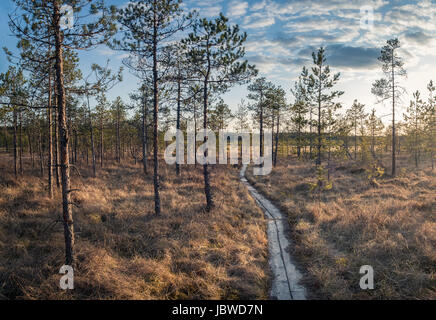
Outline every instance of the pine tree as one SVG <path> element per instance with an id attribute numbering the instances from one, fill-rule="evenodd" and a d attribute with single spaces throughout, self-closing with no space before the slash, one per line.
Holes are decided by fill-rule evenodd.
<path id="1" fill-rule="evenodd" d="M 91 64 L 91 71 L 88 76 L 84 80 L 84 84 L 80 90 L 82 94 L 86 96 L 86 104 L 88 111 L 88 121 L 90 133 L 91 147 L 91 152 L 93 172 L 93 176 L 96 177 L 96 157 L 94 135 L 94 128 L 92 116 L 92 110 L 89 99 L 91 95 L 97 96 L 105 93 L 116 85 L 117 83 L 122 81 L 122 73 L 123 69 L 121 66 L 117 74 L 113 74 L 113 73 L 109 68 L 109 59 L 104 67 L 97 64 Z M 101 160 L 101 167 L 103 162 Z"/>
<path id="2" fill-rule="evenodd" d="M 213 131 L 217 132 L 221 130 L 224 130 L 228 127 L 230 122 L 234 117 L 229 107 L 224 101 L 221 97 L 212 109 L 211 108 L 210 115 L 209 126 Z"/>
<path id="3" fill-rule="evenodd" d="M 352 125 L 354 133 L 354 160 L 357 160 L 357 156 L 358 142 L 357 136 L 358 132 L 358 128 L 361 127 L 364 122 L 367 115 L 364 110 L 365 105 L 364 105 L 360 103 L 356 100 L 355 99 L 351 108 L 347 110 L 347 114 L 348 118 Z M 363 139 L 363 136 L 361 136 L 361 139 Z"/>
<path id="4" fill-rule="evenodd" d="M 276 138 L 274 139 L 273 154 L 273 166 L 275 167 L 277 163 L 277 159 L 279 139 L 280 129 L 281 121 L 280 123 L 281 114 L 287 110 L 288 106 L 285 95 L 286 95 L 284 89 L 279 86 L 275 86 L 270 90 L 268 91 L 266 95 L 268 110 L 270 111 L 271 119 L 271 123 L 272 135 Z"/>
<path id="5" fill-rule="evenodd" d="M 19 123 L 21 123 L 21 115 L 23 110 L 27 105 L 26 100 L 27 94 L 25 89 L 26 81 L 23 74 L 23 71 L 11 65 L 6 72 L 0 75 L 0 86 L 2 93 L 8 100 L 7 104 L 1 107 L 6 112 L 12 112 L 13 136 L 13 167 L 16 180 L 18 178 L 18 174 L 22 172 L 22 155 L 20 151 L 21 139 L 21 134 L 19 128 Z"/>
<path id="6" fill-rule="evenodd" d="M 298 81 L 294 82 L 294 88 L 290 90 L 294 97 L 294 103 L 290 106 L 291 115 L 290 120 L 294 127 L 296 131 L 297 158 L 301 159 L 301 149 L 305 144 L 304 140 L 303 135 L 305 128 L 309 122 L 307 118 L 307 114 L 309 111 L 309 105 L 308 107 L 309 100 L 307 88 L 304 80 L 302 75 L 300 76 Z"/>
<path id="7" fill-rule="evenodd" d="M 400 96 L 403 91 L 396 78 L 405 76 L 406 72 L 403 67 L 404 65 L 403 59 L 397 53 L 400 46 L 399 40 L 397 38 L 388 40 L 386 45 L 382 48 L 380 57 L 378 58 L 381 63 L 382 61 L 382 69 L 386 77 L 375 81 L 372 88 L 372 93 L 381 99 L 381 100 L 392 99 L 392 176 L 395 176 L 396 172 L 396 137 L 395 114 L 396 101 Z"/>
<path id="8" fill-rule="evenodd" d="M 248 87 L 249 93 L 247 98 L 255 102 L 249 105 L 249 110 L 253 112 L 254 116 L 255 122 L 259 123 L 260 149 L 260 157 L 263 157 L 263 147 L 264 125 L 264 118 L 265 110 L 267 106 L 266 101 L 266 94 L 275 86 L 270 82 L 266 81 L 266 78 L 262 77 L 252 82 Z"/>
<path id="9" fill-rule="evenodd" d="M 314 65 L 311 69 L 312 71 L 309 77 L 309 84 L 308 86 L 312 102 L 317 105 L 317 118 L 314 122 L 317 128 L 317 157 L 316 164 L 321 165 L 322 158 L 321 154 L 323 145 L 323 132 L 326 126 L 324 117 L 326 114 L 324 110 L 332 109 L 334 111 L 342 106 L 338 103 L 333 102 L 345 92 L 342 91 L 335 91 L 331 89 L 339 82 L 340 73 L 338 73 L 331 75 L 330 68 L 326 63 L 325 49 L 322 46 L 317 52 L 313 52 L 312 55 Z"/>
<path id="10" fill-rule="evenodd" d="M 249 65 L 247 61 L 239 61 L 244 57 L 245 53 L 243 45 L 246 39 L 246 34 L 240 32 L 238 25 L 229 26 L 228 19 L 221 14 L 215 20 L 201 19 L 196 21 L 193 26 L 193 31 L 182 42 L 186 47 L 188 54 L 188 60 L 193 69 L 193 73 L 199 83 L 201 83 L 203 92 L 203 129 L 206 130 L 208 125 L 208 111 L 209 107 L 210 89 L 222 92 L 226 91 L 231 85 L 238 83 L 244 83 L 257 73 L 253 66 Z M 208 166 L 207 160 L 203 167 L 206 202 L 206 211 L 210 211 L 214 205 L 210 186 Z M 208 140 L 205 136 L 204 143 Z M 207 148 L 205 155 L 207 159 Z"/>
<path id="11" fill-rule="evenodd" d="M 99 125 L 100 143 L 99 142 L 100 167 L 102 168 L 104 167 L 105 137 L 104 139 L 105 128 L 108 117 L 108 109 L 109 103 L 106 96 L 104 92 L 102 92 L 97 98 L 96 113 Z"/>
<path id="12" fill-rule="evenodd" d="M 38 43 L 52 46 L 54 48 L 56 83 L 60 152 L 60 164 L 62 180 L 62 202 L 64 222 L 65 247 L 66 265 L 72 265 L 74 261 L 74 231 L 71 195 L 72 191 L 70 177 L 69 136 L 67 124 L 67 109 L 64 72 L 64 49 L 68 47 L 72 50 L 85 49 L 106 42 L 116 29 L 111 15 L 114 11 L 114 7 L 110 10 L 104 6 L 104 1 L 90 2 L 86 0 L 78 0 L 70 3 L 75 15 L 73 24 L 69 23 L 64 25 L 64 17 L 62 17 L 60 0 L 13 0 L 20 10 L 15 16 L 11 17 L 9 22 L 11 31 L 20 39 L 24 39 Z M 78 15 L 88 7 L 90 13 L 83 16 Z"/>
<path id="13" fill-rule="evenodd" d="M 429 92 L 429 96 L 428 101 L 426 105 L 425 119 L 424 120 L 425 124 L 426 148 L 429 151 L 432 170 L 434 170 L 434 166 L 436 150 L 436 106 L 434 92 L 436 89 L 434 85 L 432 79 L 427 86 Z"/>
<path id="14" fill-rule="evenodd" d="M 126 119 L 126 107 L 123 102 L 121 98 L 121 97 L 118 96 L 112 103 L 111 107 L 112 117 L 112 118 L 115 123 L 116 139 L 115 145 L 116 153 L 116 160 L 119 164 L 121 161 L 121 137 L 122 125 L 123 123 Z"/>
<path id="15" fill-rule="evenodd" d="M 381 119 L 376 116 L 376 110 L 372 109 L 371 113 L 368 118 L 365 122 L 367 129 L 370 134 L 371 140 L 371 148 L 370 146 L 371 153 L 374 158 L 376 158 L 376 154 L 377 138 L 381 135 L 384 128 L 384 125 Z"/>
<path id="16" fill-rule="evenodd" d="M 420 91 L 413 92 L 413 100 L 412 100 L 404 115 L 404 118 L 406 126 L 406 132 L 408 137 L 408 141 L 409 149 L 412 153 L 414 159 L 415 167 L 418 167 L 419 163 L 420 156 L 422 144 L 421 138 L 424 127 L 423 127 L 425 116 L 425 107 L 423 102 L 420 96 Z"/>
<path id="17" fill-rule="evenodd" d="M 50 198 L 53 198 L 53 169 L 58 169 L 53 164 L 53 110 L 53 84 L 54 64 L 53 47 L 51 43 L 43 44 L 22 37 L 18 42 L 17 47 L 20 51 L 19 57 L 15 57 L 6 47 L 4 49 L 9 61 L 18 65 L 25 70 L 29 71 L 31 74 L 32 87 L 34 91 L 33 95 L 45 96 L 47 93 L 47 105 L 46 103 L 48 128 L 47 132 L 48 140 L 48 157 L 47 161 L 48 173 L 48 193 Z M 50 25 L 46 24 L 47 31 L 49 32 Z M 40 171 L 43 172 L 43 166 Z M 37 95 L 36 91 L 39 91 Z"/>
<path id="18" fill-rule="evenodd" d="M 242 100 L 238 103 L 238 108 L 234 115 L 236 122 L 236 128 L 239 133 L 242 133 L 249 129 L 248 120 L 248 107 L 244 99 L 240 99 Z"/>
<path id="19" fill-rule="evenodd" d="M 148 147 L 148 133 L 150 125 L 150 116 L 149 107 L 152 103 L 152 87 L 150 86 L 151 82 L 150 79 L 145 78 L 142 83 L 137 93 L 132 93 L 129 97 L 133 100 L 139 102 L 141 118 L 141 132 L 142 158 L 142 163 L 143 171 L 144 175 L 147 175 L 147 169 Z"/>
<path id="20" fill-rule="evenodd" d="M 159 189 L 159 179 L 158 144 L 159 134 L 158 130 L 159 116 L 159 99 L 161 87 L 161 83 L 165 80 L 167 68 L 165 67 L 171 64 L 170 60 L 172 57 L 168 49 L 168 43 L 178 32 L 183 30 L 189 26 L 191 15 L 186 16 L 182 15 L 181 0 L 148 0 L 144 1 L 130 1 L 127 6 L 118 10 L 118 21 L 121 26 L 121 39 L 113 40 L 112 47 L 116 49 L 126 51 L 137 58 L 141 63 L 143 69 L 152 69 L 153 101 L 153 149 L 154 171 L 153 177 L 154 191 L 155 212 L 158 216 L 161 211 L 161 207 Z"/>
<path id="21" fill-rule="evenodd" d="M 187 92 L 187 96 L 185 100 L 185 111 L 191 115 L 193 115 L 189 119 L 193 120 L 194 126 L 194 159 L 198 158 L 197 157 L 197 143 L 196 139 L 197 135 L 197 130 L 199 126 L 200 116 L 201 118 L 202 94 L 202 88 L 199 84 L 191 83 L 188 87 Z M 195 166 L 198 166 L 195 159 Z"/>

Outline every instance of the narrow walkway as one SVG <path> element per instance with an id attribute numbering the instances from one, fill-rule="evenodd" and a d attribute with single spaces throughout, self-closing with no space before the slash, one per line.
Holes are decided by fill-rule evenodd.
<path id="1" fill-rule="evenodd" d="M 267 230 L 269 247 L 269 262 L 273 275 L 271 294 L 271 299 L 286 300 L 306 300 L 306 292 L 305 288 L 298 284 L 302 276 L 295 266 L 291 257 L 288 252 L 289 240 L 286 238 L 284 230 L 285 217 L 278 208 L 274 206 L 271 202 L 262 195 L 249 183 L 245 177 L 245 172 L 248 165 L 243 165 L 240 174 L 240 180 L 247 188 L 267 217 L 268 222 L 268 226 Z"/>

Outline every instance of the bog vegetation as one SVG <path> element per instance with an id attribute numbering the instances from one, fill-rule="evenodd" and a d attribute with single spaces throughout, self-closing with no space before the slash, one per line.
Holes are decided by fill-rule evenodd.
<path id="1" fill-rule="evenodd" d="M 350 107 L 340 103 L 343 92 L 335 89 L 342 78 L 329 67 L 324 47 L 312 54 L 313 65 L 305 66 L 290 92 L 258 75 L 258 71 L 244 59 L 247 35 L 221 14 L 215 19 L 202 18 L 195 12 L 184 12 L 179 0 L 132 1 L 120 8 L 106 6 L 103 1 L 73 0 L 74 24 L 66 26 L 61 0 L 14 0 L 17 10 L 10 15 L 10 31 L 17 37 L 17 49 L 4 49 L 10 63 L 9 69 L 0 75 L 0 169 L 0 298 L 268 298 L 267 240 L 261 211 L 240 184 L 236 167 L 207 164 L 167 166 L 161 157 L 165 148 L 164 133 L 171 128 L 186 130 L 188 120 L 193 121 L 196 130 L 205 129 L 259 132 L 261 139 L 260 157 L 263 155 L 262 138 L 266 129 L 273 133 L 273 172 L 270 176 L 249 178 L 287 212 L 296 243 L 294 251 L 306 275 L 306 281 L 313 298 L 435 298 L 436 235 L 435 208 L 436 109 L 435 84 L 428 78 L 428 86 L 415 92 L 404 114 L 398 114 L 405 91 L 400 82 L 406 73 L 398 39 L 387 40 L 380 50 L 380 74 L 384 76 L 373 84 L 372 93 L 381 101 L 389 102 L 388 118 L 356 100 Z M 88 70 L 80 70 L 78 51 L 104 46 L 125 53 L 124 68 L 112 70 L 109 63 L 96 63 Z M 357 269 L 369 259 L 379 271 L 377 293 L 358 291 Z M 110 102 L 106 94 L 122 81 L 124 69 L 136 76 L 139 84 L 127 102 L 118 97 Z M 57 286 L 58 269 L 64 263 L 76 267 L 78 290 L 63 293 Z M 234 111 L 220 97 L 234 85 L 247 84 L 249 93 Z"/>

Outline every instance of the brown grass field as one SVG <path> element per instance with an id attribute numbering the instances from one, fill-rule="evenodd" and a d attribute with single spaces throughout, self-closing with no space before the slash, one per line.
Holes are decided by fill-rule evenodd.
<path id="1" fill-rule="evenodd" d="M 313 164 L 302 163 L 295 159 L 286 161 L 282 159 L 269 176 L 252 177 L 252 170 L 247 170 L 248 178 L 260 190 L 278 205 L 288 216 L 291 233 L 295 246 L 291 250 L 304 274 L 304 283 L 309 290 L 309 298 L 318 299 L 436 299 L 436 175 L 428 170 L 412 170 L 405 160 L 400 163 L 399 168 L 409 167 L 395 178 L 386 175 L 378 180 L 378 185 L 372 185 L 367 178 L 367 174 L 358 164 L 348 163 L 336 163 L 331 170 L 332 189 L 319 194 L 310 190 L 310 183 L 316 183 L 316 172 Z M 371 265 L 374 270 L 374 290 L 361 290 L 359 284 L 360 277 L 359 270 L 362 265 Z"/>
<path id="2" fill-rule="evenodd" d="M 46 194 L 46 180 L 38 177 L 38 168 L 31 169 L 27 158 L 25 174 L 16 181 L 10 173 L 11 160 L 3 155 L 0 164 L 0 299 L 267 299 L 271 280 L 269 268 L 265 218 L 246 189 L 239 181 L 237 167 L 217 165 L 212 168 L 212 184 L 217 207 L 211 212 L 206 214 L 201 166 L 182 167 L 182 176 L 176 177 L 173 167 L 161 164 L 161 197 L 163 212 L 161 216 L 154 216 L 152 176 L 143 177 L 139 165 L 110 163 L 92 179 L 90 169 L 82 164 L 81 176 L 73 172 L 73 186 L 81 190 L 74 193 L 76 242 L 75 290 L 62 291 L 59 287 L 59 271 L 64 259 L 63 227 L 61 220 L 59 190 L 52 201 Z M 290 249 L 304 275 L 303 283 L 309 291 L 308 299 L 436 299 L 436 175 L 427 169 L 414 170 L 404 158 L 399 163 L 400 173 L 395 179 L 386 174 L 374 184 L 367 177 L 364 164 L 353 162 L 339 162 L 331 164 L 332 189 L 318 193 L 310 189 L 317 176 L 314 165 L 289 158 L 280 160 L 269 176 L 254 177 L 251 170 L 247 170 L 248 179 L 288 215 L 289 235 L 295 245 Z M 363 291 L 359 286 L 361 265 L 371 265 L 375 272 L 375 289 Z"/>
<path id="3" fill-rule="evenodd" d="M 217 166 L 212 171 L 212 181 L 217 207 L 210 213 L 204 212 L 203 180 L 201 168 L 182 167 L 182 175 L 177 179 L 173 169 L 162 164 L 161 197 L 163 212 L 158 218 L 154 213 L 152 175 L 145 178 L 141 175 L 139 164 L 109 165 L 99 171 L 98 178 L 92 178 L 89 170 L 81 169 L 81 177 L 74 173 L 73 186 L 81 190 L 73 195 L 78 208 L 74 208 L 76 239 L 75 289 L 64 291 L 59 288 L 60 270 L 64 260 L 63 227 L 61 221 L 59 191 L 54 200 L 48 198 L 45 191 L 46 181 L 36 177 L 37 171 L 23 176 L 16 182 L 9 173 L 11 163 L 3 158 L 0 165 L 0 298 L 8 299 L 268 299 L 269 278 L 266 226 L 262 212 L 257 207 L 245 188 L 239 181 L 237 168 Z"/>

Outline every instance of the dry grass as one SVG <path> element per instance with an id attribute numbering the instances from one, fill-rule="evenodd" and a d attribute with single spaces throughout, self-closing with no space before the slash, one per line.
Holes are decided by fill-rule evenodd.
<path id="1" fill-rule="evenodd" d="M 83 177 L 74 177 L 74 186 L 82 189 L 73 196 L 80 208 L 74 208 L 76 236 L 76 251 L 75 290 L 64 291 L 59 288 L 59 269 L 63 263 L 63 224 L 55 222 L 60 219 L 59 198 L 51 200 L 44 195 L 45 181 L 28 174 L 16 182 L 8 172 L 10 168 L 3 162 L 0 166 L 0 298 L 18 299 L 267 299 L 269 281 L 265 224 L 262 213 L 254 204 L 244 186 L 239 183 L 236 169 L 218 166 L 212 170 L 212 180 L 217 208 L 209 213 L 203 211 L 204 205 L 203 182 L 200 168 L 182 167 L 182 177 L 176 177 L 173 169 L 162 165 L 162 183 L 161 198 L 163 211 L 160 217 L 154 216 L 153 189 L 151 176 L 144 178 L 140 173 L 140 167 L 127 164 L 120 166 L 112 164 L 100 171 L 97 178 L 91 178 L 89 170 L 82 170 Z"/>
<path id="2" fill-rule="evenodd" d="M 282 208 L 288 215 L 293 237 L 296 245 L 292 250 L 306 274 L 304 281 L 309 289 L 311 298 L 334 299 L 436 299 L 436 176 L 428 171 L 404 170 L 395 179 L 387 176 L 378 180 L 378 187 L 371 186 L 365 173 L 350 163 L 337 163 L 332 171 L 333 189 L 322 193 L 320 198 L 310 191 L 309 183 L 315 183 L 316 174 L 312 164 L 304 164 L 294 160 L 281 160 L 270 175 L 261 177 L 252 177 L 251 170 L 247 170 L 251 181 Z M 364 291 L 360 289 L 359 282 L 361 276 L 358 271 L 362 265 L 372 265 L 375 273 L 375 290 Z"/>

